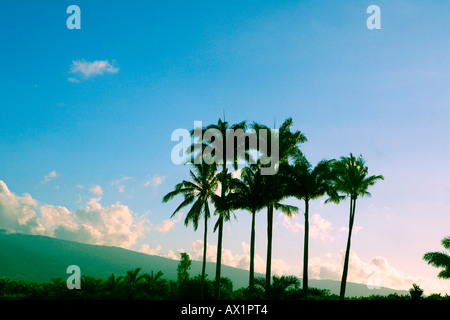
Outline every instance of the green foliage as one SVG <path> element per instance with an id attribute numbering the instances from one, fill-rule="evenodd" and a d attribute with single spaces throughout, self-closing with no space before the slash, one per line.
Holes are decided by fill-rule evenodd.
<path id="1" fill-rule="evenodd" d="M 185 282 L 189 280 L 189 269 L 190 271 L 192 260 L 191 262 L 190 256 L 186 253 L 181 253 L 181 259 L 177 267 L 177 281 L 179 284 L 183 284 Z"/>
<path id="2" fill-rule="evenodd" d="M 200 290 L 202 281 L 200 274 L 185 280 L 182 284 L 172 280 L 166 280 L 161 271 L 141 274 L 140 268 L 128 271 L 125 275 L 117 277 L 113 273 L 106 279 L 85 276 L 81 276 L 81 290 L 68 289 L 65 281 L 61 278 L 54 278 L 50 281 L 45 283 L 31 282 L 25 282 L 21 280 L 0 279 L 0 300 L 90 300 L 102 299 L 127 300 L 201 300 Z M 273 276 L 269 294 L 265 290 L 265 279 L 261 277 L 255 279 L 255 287 L 252 294 L 246 286 L 233 291 L 233 282 L 228 278 L 223 277 L 220 282 L 221 294 L 221 300 L 301 300 L 304 292 L 300 286 L 300 280 L 293 276 Z M 415 300 L 419 295 L 421 300 L 441 300 L 450 301 L 450 296 L 435 293 L 428 296 L 423 296 L 423 292 L 418 285 L 414 284 L 409 295 L 400 295 L 396 293 L 387 295 L 374 295 L 366 297 L 353 297 L 347 299 L 354 300 L 390 300 L 394 301 L 407 300 Z M 308 292 L 308 300 L 338 300 L 339 296 L 326 289 L 310 288 Z M 214 300 L 215 281 L 205 278 L 204 300 Z M 415 292 L 415 297 L 411 292 Z"/>
<path id="3" fill-rule="evenodd" d="M 446 252 L 428 252 L 424 254 L 423 259 L 429 264 L 437 268 L 442 268 L 444 269 L 438 273 L 438 278 L 445 279 L 450 279 L 450 255 Z M 445 249 L 450 250 L 450 237 L 446 237 L 440 242 Z"/>
<path id="4" fill-rule="evenodd" d="M 423 292 L 423 291 L 418 285 L 414 283 L 412 286 L 414 287 L 410 289 L 409 288 L 409 292 L 412 300 L 417 300 L 421 299 Z"/>
<path id="5" fill-rule="evenodd" d="M 265 278 L 259 277 L 255 279 L 255 284 L 263 288 L 265 292 L 266 298 L 270 300 L 284 300 L 293 298 L 296 296 L 293 292 L 298 292 L 300 287 L 300 281 L 297 277 L 293 276 L 288 276 L 282 275 L 281 277 L 274 275 L 269 288 L 267 288 L 267 283 Z"/>

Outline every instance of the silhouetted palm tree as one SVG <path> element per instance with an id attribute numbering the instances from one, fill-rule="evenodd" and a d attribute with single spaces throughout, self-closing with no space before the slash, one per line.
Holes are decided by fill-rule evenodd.
<path id="1" fill-rule="evenodd" d="M 213 150 L 213 159 L 208 159 L 222 165 L 221 175 L 220 173 L 219 178 L 221 189 L 221 194 L 220 196 L 223 200 L 228 191 L 227 183 L 228 177 L 227 163 L 231 162 L 236 170 L 238 166 L 238 159 L 239 155 L 236 151 L 237 149 L 246 150 L 248 146 L 245 140 L 240 140 L 230 139 L 230 137 L 235 131 L 240 130 L 245 131 L 247 127 L 245 121 L 231 125 L 227 122 L 219 119 L 217 124 L 212 124 L 202 128 L 198 128 L 191 131 L 191 135 L 195 137 L 196 131 L 201 131 L 201 141 L 194 142 L 188 150 L 191 154 L 191 162 L 198 163 L 204 160 L 199 158 L 205 150 Z M 218 229 L 218 241 L 216 265 L 216 288 L 215 293 L 216 299 L 220 299 L 221 258 L 222 254 L 223 222 L 229 219 L 229 212 L 226 210 L 215 211 L 219 216 L 215 228 Z M 217 134 L 213 137 L 209 139 L 205 139 L 204 133 L 207 131 Z M 232 144 L 226 143 L 233 140 L 235 143 Z M 196 150 L 201 150 L 201 153 L 196 154 Z M 233 148 L 233 150 L 228 149 Z"/>
<path id="2" fill-rule="evenodd" d="M 445 279 L 450 279 L 450 255 L 445 252 L 429 252 L 424 254 L 423 259 L 429 264 L 435 267 L 440 268 L 444 269 L 438 273 L 438 278 Z M 443 238 L 441 244 L 445 249 L 450 250 L 450 236 Z"/>
<path id="3" fill-rule="evenodd" d="M 103 279 L 91 277 L 91 276 L 82 275 L 81 278 L 81 286 L 82 290 L 79 290 L 79 291 L 81 295 L 84 299 L 91 299 L 98 298 L 103 288 L 103 283 L 104 285 Z"/>
<path id="4" fill-rule="evenodd" d="M 184 200 L 173 213 L 171 218 L 183 208 L 193 203 L 192 207 L 187 214 L 184 222 L 187 227 L 191 221 L 193 224 L 194 230 L 197 230 L 199 221 L 203 211 L 204 223 L 203 260 L 202 269 L 202 293 L 203 291 L 206 266 L 207 246 L 207 230 L 208 220 L 210 217 L 209 202 L 211 199 L 218 186 L 218 177 L 216 174 L 216 164 L 207 164 L 203 162 L 200 164 L 195 164 L 195 173 L 190 170 L 190 174 L 192 181 L 188 181 L 184 180 L 180 183 L 176 185 L 174 191 L 170 192 L 163 197 L 163 202 L 166 202 L 178 195 L 184 195 Z"/>
<path id="5" fill-rule="evenodd" d="M 350 212 L 348 236 L 340 291 L 340 299 L 343 300 L 345 296 L 346 282 L 347 278 L 350 250 L 352 229 L 353 229 L 354 220 L 356 205 L 356 201 L 359 196 L 372 196 L 368 191 L 369 187 L 374 185 L 379 180 L 384 180 L 383 175 L 368 176 L 368 168 L 365 164 L 365 162 L 361 155 L 356 159 L 351 152 L 349 157 L 341 157 L 340 160 L 332 162 L 332 167 L 333 175 L 332 184 L 334 193 L 326 202 L 331 201 L 337 203 L 347 198 L 350 198 Z"/>
<path id="6" fill-rule="evenodd" d="M 155 274 L 152 270 L 151 273 L 144 275 L 143 284 L 144 289 L 148 295 L 150 299 L 161 299 L 165 298 L 168 290 L 168 282 L 163 277 L 163 272 L 159 271 Z"/>
<path id="7" fill-rule="evenodd" d="M 249 289 L 251 294 L 253 292 L 254 284 L 254 268 L 255 246 L 255 228 L 256 212 L 262 209 L 265 205 L 263 190 L 262 178 L 260 170 L 257 166 L 244 167 L 241 172 L 241 179 L 232 179 L 230 182 L 230 189 L 234 190 L 226 198 L 229 205 L 233 210 L 238 209 L 248 210 L 252 215 L 250 245 Z"/>
<path id="8" fill-rule="evenodd" d="M 308 254 L 309 232 L 309 201 L 316 199 L 331 191 L 331 178 L 330 161 L 324 160 L 321 161 L 313 168 L 311 164 L 299 150 L 293 156 L 293 165 L 286 165 L 281 172 L 285 177 L 287 181 L 287 195 L 303 200 L 305 204 L 304 221 L 304 244 L 303 267 L 303 295 L 304 299 L 307 299 L 308 291 Z"/>
<path id="9" fill-rule="evenodd" d="M 264 278 L 260 277 L 255 279 L 255 283 L 263 288 L 266 292 L 266 297 L 271 300 L 278 300 L 283 299 L 285 294 L 287 290 L 291 289 L 297 289 L 300 285 L 300 281 L 297 277 L 293 276 L 289 276 L 283 275 L 280 277 L 275 275 L 272 277 L 272 281 L 271 286 L 267 287 L 267 283 Z"/>
<path id="10" fill-rule="evenodd" d="M 114 273 L 112 273 L 104 283 L 103 285 L 105 290 L 105 294 L 111 297 L 115 297 L 117 296 L 119 292 L 118 291 L 122 282 L 123 276 L 116 277 Z"/>
<path id="11" fill-rule="evenodd" d="M 288 118 L 282 124 L 278 130 L 272 130 L 267 126 L 255 123 L 251 127 L 256 131 L 258 139 L 258 145 L 265 144 L 267 150 L 267 154 L 262 154 L 262 158 L 273 156 L 272 143 L 274 139 L 278 147 L 278 159 L 273 159 L 276 163 L 270 163 L 274 170 L 272 175 L 264 175 L 262 184 L 265 186 L 265 205 L 267 208 L 267 249 L 266 272 L 266 287 L 270 287 L 271 277 L 272 244 L 273 216 L 274 209 L 280 210 L 290 216 L 299 209 L 295 207 L 281 204 L 280 201 L 287 196 L 285 189 L 286 184 L 282 176 L 278 174 L 280 164 L 287 163 L 292 155 L 296 153 L 299 148 L 299 144 L 307 141 L 306 137 L 299 131 L 291 132 L 292 126 L 292 119 Z M 266 140 L 260 133 L 262 129 L 268 132 Z"/>
<path id="12" fill-rule="evenodd" d="M 128 298 L 131 299 L 135 298 L 137 292 L 138 292 L 139 288 L 142 283 L 145 276 L 144 274 L 140 275 L 137 275 L 141 272 L 141 268 L 137 268 L 134 270 L 127 271 L 127 272 L 123 279 L 123 284 L 125 288 Z"/>

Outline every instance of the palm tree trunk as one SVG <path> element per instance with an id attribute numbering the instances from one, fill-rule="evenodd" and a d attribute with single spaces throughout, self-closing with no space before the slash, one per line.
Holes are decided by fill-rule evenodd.
<path id="1" fill-rule="evenodd" d="M 207 248 L 207 218 L 207 211 L 209 211 L 210 210 L 205 210 L 205 219 L 204 217 L 205 222 L 204 229 L 203 254 L 202 270 L 201 283 L 201 298 L 203 301 L 204 297 L 204 287 L 206 270 L 206 266 Z M 208 204 L 205 205 L 208 206 Z"/>
<path id="2" fill-rule="evenodd" d="M 349 261 L 350 248 L 351 242 L 351 236 L 353 227 L 355 210 L 356 202 L 356 197 L 355 199 L 351 198 L 350 205 L 350 211 L 349 228 L 347 244 L 345 256 L 344 261 L 343 273 L 342 275 L 340 291 L 340 300 L 344 300 L 345 296 L 346 284 L 348 271 Z"/>
<path id="3" fill-rule="evenodd" d="M 267 214 L 268 219 L 267 224 L 267 250 L 266 271 L 266 294 L 268 294 L 270 289 L 271 277 L 271 270 L 272 242 L 273 220 L 273 208 L 274 210 L 273 204 L 271 204 L 266 208 L 268 209 Z"/>
<path id="4" fill-rule="evenodd" d="M 221 216 L 219 217 L 218 236 L 217 259 L 216 260 L 216 281 L 215 296 L 218 301 L 220 298 L 220 288 L 221 268 L 221 261 L 222 245 L 223 225 L 223 217 Z"/>
<path id="5" fill-rule="evenodd" d="M 254 266 L 255 246 L 255 220 L 256 212 L 254 211 L 253 210 L 252 215 L 251 233 L 250 250 L 250 267 L 249 284 L 249 288 L 250 294 L 253 294 L 254 284 Z"/>
<path id="6" fill-rule="evenodd" d="M 307 300 L 308 294 L 308 258 L 309 236 L 309 199 L 305 197 L 305 218 L 304 239 L 304 246 L 303 267 L 303 296 L 304 300 Z"/>

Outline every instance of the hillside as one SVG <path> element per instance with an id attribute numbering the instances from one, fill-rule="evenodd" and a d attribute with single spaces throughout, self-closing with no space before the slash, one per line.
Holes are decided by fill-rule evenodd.
<path id="1" fill-rule="evenodd" d="M 140 267 L 143 273 L 161 270 L 167 280 L 175 280 L 177 276 L 177 266 L 179 261 L 116 247 L 85 244 L 71 241 L 57 239 L 44 236 L 17 234 L 9 234 L 0 229 L 0 278 L 7 278 L 18 280 L 44 282 L 48 281 L 52 278 L 61 277 L 65 279 L 69 276 L 66 272 L 67 267 L 74 264 L 80 267 L 82 274 L 106 279 L 112 273 L 120 276 L 128 271 Z M 248 285 L 248 271 L 222 265 L 222 276 L 231 278 L 235 288 Z M 201 262 L 193 260 L 190 275 L 195 275 L 201 273 Z M 213 279 L 215 272 L 215 263 L 207 263 L 207 274 Z"/>
<path id="2" fill-rule="evenodd" d="M 82 274 L 106 279 L 112 273 L 119 275 L 125 274 L 129 270 L 141 267 L 143 272 L 162 271 L 167 280 L 176 280 L 176 270 L 179 261 L 124 249 L 116 247 L 92 245 L 42 236 L 19 234 L 9 234 L 0 229 L 0 278 L 8 278 L 16 280 L 47 282 L 52 278 L 61 277 L 65 279 L 69 276 L 66 272 L 67 266 L 74 264 L 80 266 Z M 363 284 L 347 283 L 347 296 L 366 296 L 374 294 L 386 295 L 392 293 L 407 294 L 407 292 L 383 288 L 376 290 L 370 290 Z M 235 289 L 248 285 L 248 271 L 223 265 L 222 270 L 222 275 L 231 279 Z M 340 281 L 328 280 L 310 280 L 310 286 L 329 290 L 333 293 L 338 293 Z M 201 261 L 192 261 L 191 275 L 201 274 Z M 207 274 L 213 279 L 215 272 L 215 263 L 207 263 Z"/>

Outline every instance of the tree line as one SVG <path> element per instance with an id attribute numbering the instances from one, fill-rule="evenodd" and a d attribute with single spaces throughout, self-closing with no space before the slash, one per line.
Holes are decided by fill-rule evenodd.
<path id="1" fill-rule="evenodd" d="M 0 279 L 0 300 L 95 300 L 99 299 L 106 300 L 214 300 L 215 280 L 210 280 L 207 276 L 203 279 L 200 274 L 191 277 L 189 271 L 192 264 L 188 253 L 181 253 L 181 259 L 177 268 L 177 280 L 167 280 L 161 271 L 146 273 L 142 273 L 140 268 L 127 271 L 125 275 L 117 276 L 113 273 L 106 279 L 84 275 L 81 276 L 81 284 L 80 289 L 68 289 L 67 283 L 61 278 L 54 278 L 47 282 L 26 282 L 22 280 Z M 220 280 L 221 296 L 223 300 L 298 300 L 303 299 L 304 293 L 298 278 L 294 276 L 273 276 L 270 287 L 266 287 L 265 277 L 255 277 L 253 291 L 246 287 L 234 289 L 232 281 L 224 276 Z M 450 300 L 450 295 L 432 294 L 428 296 L 423 296 L 423 290 L 414 283 L 408 295 L 400 295 L 396 293 L 385 296 L 381 295 L 373 295 L 366 297 L 353 297 L 345 299 L 360 300 Z M 309 287 L 308 293 L 309 300 L 338 300 L 339 296 L 330 292 L 330 290 Z M 202 296 L 201 287 L 204 291 Z"/>

